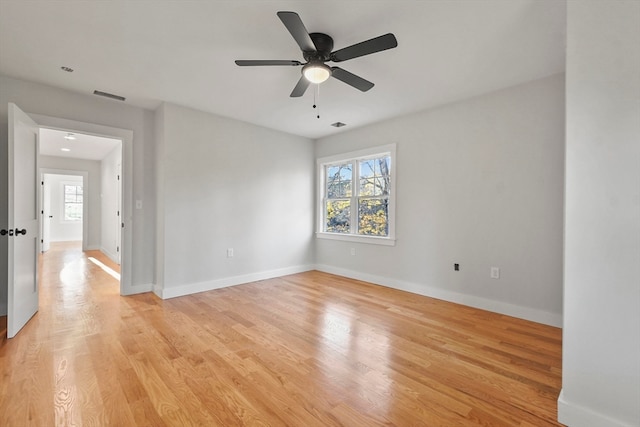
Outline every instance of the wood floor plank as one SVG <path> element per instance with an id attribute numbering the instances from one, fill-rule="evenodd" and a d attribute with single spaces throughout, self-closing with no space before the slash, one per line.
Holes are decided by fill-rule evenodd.
<path id="1" fill-rule="evenodd" d="M 120 297 L 118 282 L 100 263 L 119 273 L 119 267 L 98 251 L 83 252 L 78 244 L 54 245 L 41 259 L 40 311 L 14 339 L 0 338 L 0 425 L 12 427 L 85 425 L 108 426 L 368 426 L 558 426 L 556 401 L 561 385 L 561 333 L 560 329 L 315 271 L 276 278 L 162 301 L 151 293 Z M 0 331 L 6 335 L 6 318 L 0 318 Z"/>

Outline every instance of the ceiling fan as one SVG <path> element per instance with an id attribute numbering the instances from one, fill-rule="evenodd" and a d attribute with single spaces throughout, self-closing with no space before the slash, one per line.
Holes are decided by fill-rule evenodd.
<path id="1" fill-rule="evenodd" d="M 302 75 L 292 92 L 290 97 L 299 97 L 304 94 L 310 83 L 318 84 L 326 81 L 329 77 L 333 77 L 363 92 L 367 91 L 375 85 L 367 80 L 341 68 L 327 66 L 326 62 L 340 62 L 397 47 L 397 41 L 394 35 L 390 33 L 337 50 L 333 51 L 333 40 L 329 35 L 322 33 L 308 33 L 298 13 L 286 11 L 279 11 L 277 15 L 298 44 L 305 59 L 305 63 L 295 60 L 236 60 L 235 63 L 239 66 L 302 66 Z"/>

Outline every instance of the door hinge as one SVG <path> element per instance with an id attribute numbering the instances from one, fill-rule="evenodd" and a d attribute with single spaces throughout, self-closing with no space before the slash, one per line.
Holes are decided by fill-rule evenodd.
<path id="1" fill-rule="evenodd" d="M 41 243 L 43 243 L 43 239 L 41 239 Z"/>
<path id="2" fill-rule="evenodd" d="M 125 225 L 122 221 L 121 226 L 121 228 L 125 228 Z"/>
<path id="3" fill-rule="evenodd" d="M 117 252 L 119 252 L 119 246 L 117 246 Z"/>
<path id="4" fill-rule="evenodd" d="M 117 216 L 120 216 L 120 211 L 117 211 Z"/>

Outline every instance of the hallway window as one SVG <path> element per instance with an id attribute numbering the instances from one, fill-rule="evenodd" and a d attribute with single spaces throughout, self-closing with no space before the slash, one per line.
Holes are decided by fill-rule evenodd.
<path id="1" fill-rule="evenodd" d="M 83 207 L 83 189 L 82 185 L 70 185 L 64 184 L 64 221 L 82 221 Z"/>

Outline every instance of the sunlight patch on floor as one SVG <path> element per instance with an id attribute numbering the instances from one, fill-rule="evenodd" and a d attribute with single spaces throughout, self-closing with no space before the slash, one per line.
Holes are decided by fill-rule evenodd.
<path id="1" fill-rule="evenodd" d="M 120 274 L 109 267 L 100 261 L 95 258 L 91 257 L 88 257 L 89 262 L 90 261 L 99 267 L 117 280 L 119 281 L 120 279 Z"/>

